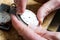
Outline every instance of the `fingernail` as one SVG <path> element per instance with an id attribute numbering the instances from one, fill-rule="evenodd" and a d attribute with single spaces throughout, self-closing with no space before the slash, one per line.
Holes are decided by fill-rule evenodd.
<path id="1" fill-rule="evenodd" d="M 16 14 L 22 15 L 23 14 L 19 9 Z"/>

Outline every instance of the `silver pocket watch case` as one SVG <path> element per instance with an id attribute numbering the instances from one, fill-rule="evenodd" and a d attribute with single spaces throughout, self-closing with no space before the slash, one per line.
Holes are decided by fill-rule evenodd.
<path id="1" fill-rule="evenodd" d="M 39 23 L 35 14 L 31 11 L 26 9 L 24 13 L 21 14 L 23 15 L 17 15 L 19 16 L 18 19 L 23 21 L 26 25 L 36 25 L 36 27 Z"/>

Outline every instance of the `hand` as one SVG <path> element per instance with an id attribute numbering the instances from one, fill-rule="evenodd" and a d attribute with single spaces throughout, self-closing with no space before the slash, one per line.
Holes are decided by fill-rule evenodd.
<path id="1" fill-rule="evenodd" d="M 56 32 L 50 32 L 41 28 L 41 26 L 32 26 L 34 25 L 28 26 L 30 25 L 27 26 L 20 20 L 17 19 L 15 15 L 11 15 L 13 27 L 16 29 L 19 34 L 20 35 L 24 37 L 24 39 L 29 40 L 60 40 L 60 33 Z"/>
<path id="2" fill-rule="evenodd" d="M 59 32 L 50 32 L 43 29 L 41 27 L 39 27 L 38 26 L 35 28 L 35 26 L 32 25 L 31 26 L 27 26 L 23 22 L 19 21 L 14 15 L 11 15 L 11 18 L 12 18 L 12 24 L 13 24 L 13 26 L 18 31 L 19 35 L 22 35 L 26 40 L 60 40 L 60 33 Z M 52 8 L 54 10 L 55 8 L 58 8 L 60 4 L 59 0 L 58 2 L 57 1 L 54 1 L 54 0 L 52 1 L 52 0 L 46 3 L 39 10 L 37 15 L 38 15 L 38 18 L 41 24 L 43 22 L 43 20 L 49 14 L 49 12 L 51 12 Z M 53 4 L 54 6 L 52 6 Z M 43 13 L 43 12 L 45 12 Z M 40 14 L 42 14 L 40 15 Z M 19 3 L 18 4 L 19 4 Z M 56 3 L 56 4 L 55 4 Z M 54 4 L 55 4 L 55 5 Z M 45 6 L 46 5 L 46 6 Z M 47 6 L 48 5 L 48 6 Z M 17 7 L 18 7 L 18 6 Z M 19 6 L 20 7 L 20 6 Z M 51 7 L 51 8 L 50 8 Z M 18 9 L 18 8 L 17 8 Z M 48 9 L 48 10 L 47 10 Z M 42 10 L 42 11 L 41 11 Z M 46 10 L 46 11 L 45 11 Z"/>
<path id="3" fill-rule="evenodd" d="M 26 6 L 27 0 L 14 0 L 15 3 L 17 7 L 17 12 L 22 14 L 26 8 Z"/>
<path id="4" fill-rule="evenodd" d="M 60 0 L 51 0 L 42 5 L 42 7 L 40 7 L 37 13 L 37 16 L 41 24 L 42 24 L 44 19 L 48 14 L 54 10 L 55 10 L 59 8 L 60 8 Z"/>
<path id="5" fill-rule="evenodd" d="M 21 35 L 27 40 L 46 40 L 43 38 L 33 31 L 33 27 L 32 29 L 31 26 L 26 26 L 22 21 L 17 19 L 15 15 L 11 15 L 12 20 L 12 24 L 15 29 L 16 29 L 19 34 L 20 35 Z M 35 29 L 35 28 L 34 27 L 34 29 Z"/>

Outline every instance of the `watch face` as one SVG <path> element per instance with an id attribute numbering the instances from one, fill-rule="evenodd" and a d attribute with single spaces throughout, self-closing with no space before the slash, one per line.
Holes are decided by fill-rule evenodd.
<path id="1" fill-rule="evenodd" d="M 38 21 L 36 16 L 33 12 L 29 10 L 25 10 L 25 12 L 21 15 L 20 16 L 22 20 L 23 20 L 25 24 L 32 25 L 30 24 L 34 25 L 38 25 L 39 22 Z"/>
<path id="2" fill-rule="evenodd" d="M 2 23 L 6 23 L 6 22 L 10 21 L 10 15 L 8 13 L 4 12 L 0 12 L 0 25 Z"/>

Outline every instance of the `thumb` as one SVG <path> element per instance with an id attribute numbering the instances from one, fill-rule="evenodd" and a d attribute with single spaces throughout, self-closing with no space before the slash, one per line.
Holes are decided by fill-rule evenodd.
<path id="1" fill-rule="evenodd" d="M 52 0 L 47 2 L 40 8 L 39 9 L 37 13 L 37 16 L 41 24 L 42 23 L 43 23 L 44 18 L 51 12 L 59 7 L 60 3 L 54 0 L 52 2 Z"/>
<path id="2" fill-rule="evenodd" d="M 18 20 L 16 16 L 12 14 L 11 15 L 11 19 L 13 27 L 14 27 L 18 32 L 23 30 L 23 29 L 27 27 L 21 20 Z"/>

